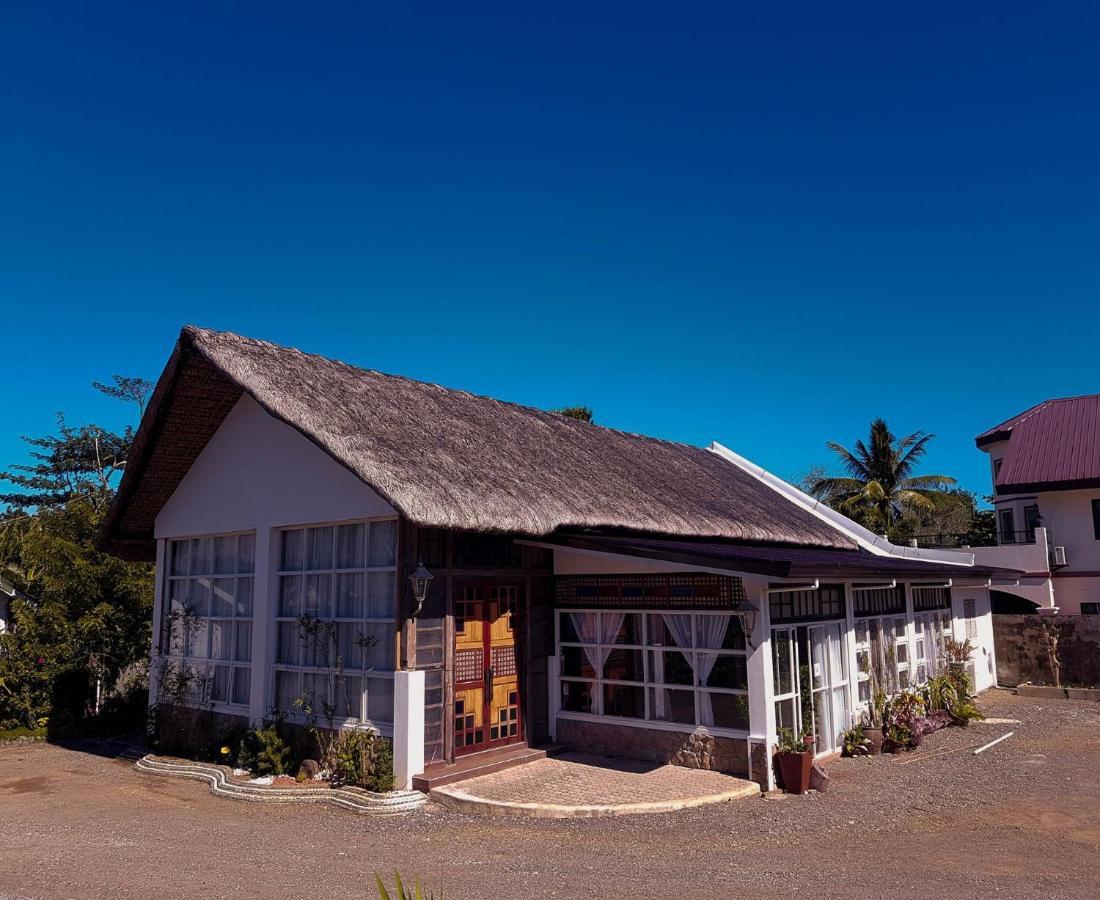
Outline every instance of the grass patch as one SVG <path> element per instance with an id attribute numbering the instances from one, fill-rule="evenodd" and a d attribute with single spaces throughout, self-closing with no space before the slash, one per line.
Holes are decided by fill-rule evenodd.
<path id="1" fill-rule="evenodd" d="M 25 740 L 36 741 L 45 741 L 47 734 L 47 730 L 45 727 L 35 728 L 30 728 L 23 726 L 10 729 L 0 729 L 0 743 Z"/>

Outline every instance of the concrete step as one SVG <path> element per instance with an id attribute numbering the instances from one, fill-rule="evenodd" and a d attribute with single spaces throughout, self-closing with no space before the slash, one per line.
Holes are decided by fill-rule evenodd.
<path id="1" fill-rule="evenodd" d="M 538 760 L 558 755 L 567 751 L 568 747 L 564 745 L 546 745 L 532 748 L 521 744 L 476 753 L 458 758 L 455 763 L 430 766 L 425 772 L 413 778 L 413 789 L 429 792 L 434 788 L 464 780 L 490 774 Z"/>

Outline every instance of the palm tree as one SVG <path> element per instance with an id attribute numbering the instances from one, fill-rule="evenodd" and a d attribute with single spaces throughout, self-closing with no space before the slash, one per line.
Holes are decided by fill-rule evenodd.
<path id="1" fill-rule="evenodd" d="M 887 535 L 900 515 L 905 512 L 928 513 L 936 509 L 936 501 L 942 498 L 944 489 L 955 484 L 955 479 L 942 475 L 915 475 L 914 471 L 934 436 L 917 430 L 898 441 L 883 419 L 877 418 L 871 424 L 869 445 L 859 440 L 852 451 L 834 441 L 825 445 L 838 456 L 847 475 L 843 477 L 825 477 L 816 479 L 811 486 L 811 493 L 839 511 L 850 513 L 869 512 Z"/>

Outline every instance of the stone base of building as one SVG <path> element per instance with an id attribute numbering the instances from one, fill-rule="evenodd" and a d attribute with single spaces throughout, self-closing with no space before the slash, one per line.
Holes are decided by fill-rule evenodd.
<path id="1" fill-rule="evenodd" d="M 578 751 L 612 757 L 621 757 L 721 772 L 757 779 L 762 775 L 766 778 L 766 769 L 750 774 L 747 741 L 743 739 L 715 736 L 701 731 L 681 732 L 609 723 L 558 719 L 556 741 L 571 746 Z"/>

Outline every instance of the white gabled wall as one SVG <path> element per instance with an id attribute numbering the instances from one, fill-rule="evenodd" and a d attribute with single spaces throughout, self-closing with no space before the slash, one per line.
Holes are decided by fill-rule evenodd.
<path id="1" fill-rule="evenodd" d="M 271 416 L 247 394 L 237 402 L 158 515 L 155 524 L 156 538 L 249 530 L 261 525 L 278 526 L 389 515 L 396 514 L 391 505 L 299 432 Z"/>

